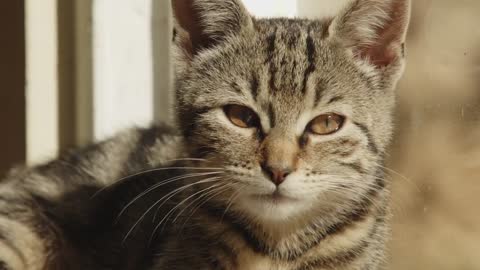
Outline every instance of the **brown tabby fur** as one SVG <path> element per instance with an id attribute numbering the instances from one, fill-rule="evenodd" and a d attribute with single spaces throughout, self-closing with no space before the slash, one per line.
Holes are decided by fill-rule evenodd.
<path id="1" fill-rule="evenodd" d="M 133 129 L 104 142 L 73 152 L 47 164 L 14 172 L 0 185 L 0 268 L 16 270 L 25 269 L 206 269 L 275 269 L 284 270 L 335 269 L 380 269 L 384 263 L 389 217 L 389 184 L 383 175 L 383 160 L 392 132 L 392 113 L 394 106 L 394 88 L 403 70 L 404 60 L 404 38 L 409 18 L 409 2 L 405 0 L 355 0 L 336 17 L 319 20 L 284 19 L 259 20 L 251 17 L 238 0 L 175 0 L 173 5 L 176 18 L 175 45 L 178 125 L 174 127 L 158 126 L 147 129 Z M 346 121 L 336 134 L 322 136 L 308 132 L 309 122 L 318 115 L 332 112 L 345 116 Z M 247 106 L 258 115 L 260 126 L 256 128 L 241 128 L 230 123 L 222 107 L 232 104 Z M 281 185 L 273 185 L 263 167 L 264 163 L 295 168 Z"/>

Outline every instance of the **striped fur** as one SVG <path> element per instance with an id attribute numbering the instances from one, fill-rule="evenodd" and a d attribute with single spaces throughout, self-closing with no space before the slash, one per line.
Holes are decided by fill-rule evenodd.
<path id="1" fill-rule="evenodd" d="M 234 270 L 380 270 L 385 260 L 385 247 L 389 232 L 389 183 L 383 175 L 383 162 L 392 132 L 392 114 L 394 107 L 394 89 L 404 67 L 404 38 L 408 23 L 409 4 L 408 0 L 355 0 L 336 17 L 319 20 L 281 19 L 260 20 L 251 17 L 238 0 L 175 0 L 173 4 L 176 20 L 175 39 L 177 111 L 178 121 L 175 127 L 157 126 L 147 129 L 132 129 L 103 142 L 66 154 L 62 158 L 34 168 L 18 168 L 0 183 L 0 269 L 21 270 L 63 269 Z M 315 116 L 330 112 L 344 115 L 347 119 L 340 132 L 325 136 L 313 135 L 305 130 Z M 243 129 L 233 125 L 227 118 L 222 108 L 232 104 L 248 106 L 258 115 L 261 126 L 255 129 Z M 279 186 L 274 185 L 264 171 L 264 162 L 292 165 L 294 169 Z"/>

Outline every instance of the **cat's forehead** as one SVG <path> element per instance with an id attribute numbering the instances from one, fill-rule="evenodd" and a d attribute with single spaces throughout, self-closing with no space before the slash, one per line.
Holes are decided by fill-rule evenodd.
<path id="1" fill-rule="evenodd" d="M 352 75 L 355 67 L 345 54 L 345 50 L 337 47 L 335 43 L 328 39 L 331 20 L 282 19 L 263 19 L 254 22 L 255 32 L 254 37 L 247 36 L 243 41 L 245 46 L 243 47 L 249 57 L 244 59 L 248 64 L 247 68 L 252 68 L 261 75 L 268 68 L 266 72 L 270 79 L 270 91 L 275 92 L 293 92 L 285 94 L 299 94 L 303 96 L 307 91 L 309 80 L 324 77 L 333 80 L 343 73 Z"/>
<path id="2" fill-rule="evenodd" d="M 269 19 L 256 22 L 256 37 L 248 40 L 247 50 L 253 47 L 252 56 L 245 60 L 250 63 L 246 68 L 253 69 L 254 79 L 263 83 L 263 100 L 274 104 L 287 105 L 291 113 L 294 105 L 304 107 L 307 99 L 320 99 L 319 93 L 329 88 L 329 82 L 334 83 L 338 76 L 352 67 L 344 59 L 341 54 L 336 54 L 326 39 L 328 34 L 329 21 L 319 21 L 292 19 Z M 256 93 L 261 96 L 261 90 Z"/>
<path id="3" fill-rule="evenodd" d="M 259 32 L 263 34 L 266 34 L 270 32 L 279 32 L 286 36 L 297 36 L 298 33 L 309 33 L 307 32 L 326 34 L 320 32 L 330 25 L 331 19 L 321 19 L 317 20 L 303 19 L 295 18 L 297 19 L 285 18 L 269 18 L 267 19 L 257 19 L 253 21 L 254 28 Z"/>
<path id="4" fill-rule="evenodd" d="M 299 49 L 307 45 L 307 38 L 311 38 L 318 42 L 327 38 L 328 36 L 328 30 L 331 20 L 319 20 L 297 19 L 275 18 L 277 19 L 263 19 L 254 21 L 254 27 L 257 39 L 262 40 L 261 45 L 270 45 L 273 40 L 279 47 L 283 47 L 286 49 L 294 50 L 295 48 Z"/>

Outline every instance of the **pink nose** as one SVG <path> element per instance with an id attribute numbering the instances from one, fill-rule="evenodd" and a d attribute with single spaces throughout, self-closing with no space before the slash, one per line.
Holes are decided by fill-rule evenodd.
<path id="1" fill-rule="evenodd" d="M 272 181 L 275 185 L 279 186 L 280 185 L 284 182 L 286 178 L 292 171 L 291 169 L 287 168 L 274 168 L 267 166 L 263 166 L 262 168 L 264 172 L 264 173 L 268 175 L 270 181 Z"/>

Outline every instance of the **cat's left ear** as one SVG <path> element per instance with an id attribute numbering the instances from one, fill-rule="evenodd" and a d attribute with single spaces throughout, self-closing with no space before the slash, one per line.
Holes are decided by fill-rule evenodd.
<path id="1" fill-rule="evenodd" d="M 355 56 L 366 60 L 378 67 L 385 67 L 396 63 L 404 58 L 404 44 L 410 17 L 410 0 L 354 0 L 347 8 L 342 11 L 338 17 L 334 19 L 330 27 L 330 35 L 338 39 L 353 50 Z"/>
<path id="2" fill-rule="evenodd" d="M 209 48 L 218 45 L 230 36 L 237 34 L 245 28 L 253 28 L 253 20 L 240 0 L 171 0 L 175 23 L 175 29 L 178 35 L 176 43 L 181 49 L 191 57 L 195 56 L 203 49 Z"/>

